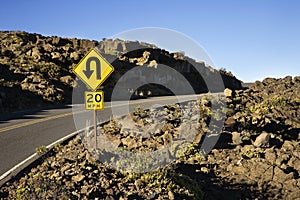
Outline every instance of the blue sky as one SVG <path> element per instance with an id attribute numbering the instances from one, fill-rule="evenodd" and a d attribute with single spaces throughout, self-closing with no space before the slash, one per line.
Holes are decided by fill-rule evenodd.
<path id="1" fill-rule="evenodd" d="M 104 1 L 96 0 L 82 1 L 56 0 L 32 1 L 28 0 L 24 1 L 3 0 L 0 7 L 0 30 L 19 30 L 47 35 L 52 35 L 100 40 L 131 29 L 146 27 L 158 27 L 172 29 L 180 32 L 192 38 L 206 50 L 217 68 L 225 68 L 233 73 L 240 79 L 246 82 L 250 81 L 261 80 L 266 77 L 283 77 L 287 75 L 300 75 L 300 1 L 294 0 L 250 0 L 246 1 L 236 0 L 216 1 L 218 0 L 202 1 L 197 0 L 191 1 L 163 0 L 139 1 L 135 0 L 129 1 L 114 0 Z"/>

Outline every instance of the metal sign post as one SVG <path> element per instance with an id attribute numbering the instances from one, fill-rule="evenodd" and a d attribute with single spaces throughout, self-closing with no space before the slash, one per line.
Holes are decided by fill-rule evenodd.
<path id="1" fill-rule="evenodd" d="M 94 145 L 96 151 L 97 147 L 97 110 L 104 110 L 104 91 L 96 91 L 101 85 L 111 74 L 114 70 L 113 66 L 109 62 L 104 59 L 97 49 L 91 49 L 87 55 L 74 67 L 73 72 L 93 91 L 85 91 L 85 110 L 94 110 L 94 137 L 95 141 Z"/>
<path id="2" fill-rule="evenodd" d="M 97 110 L 94 110 L 94 131 L 95 145 L 94 143 L 95 147 L 95 151 L 97 148 Z"/>

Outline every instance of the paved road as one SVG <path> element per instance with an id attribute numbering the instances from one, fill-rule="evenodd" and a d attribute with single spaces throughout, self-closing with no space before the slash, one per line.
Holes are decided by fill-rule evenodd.
<path id="1" fill-rule="evenodd" d="M 87 111 L 72 109 L 72 105 L 59 108 L 31 111 L 20 113 L 14 113 L 9 116 L 0 119 L 0 175 L 1 175 L 14 166 L 35 152 L 35 148 L 44 145 L 46 146 L 59 139 L 77 130 L 76 129 L 73 118 L 73 115 L 79 116 L 93 111 Z M 130 101 L 129 110 L 132 110 L 139 105 L 146 108 L 156 104 L 164 105 L 177 102 L 176 97 L 169 96 L 165 97 L 158 97 L 146 99 Z M 104 111 L 99 111 L 98 121 L 105 121 L 111 117 L 111 103 L 106 102 Z M 180 101 L 192 99 L 196 96 L 187 95 L 178 97 Z M 127 106 L 121 103 L 117 106 Z"/>

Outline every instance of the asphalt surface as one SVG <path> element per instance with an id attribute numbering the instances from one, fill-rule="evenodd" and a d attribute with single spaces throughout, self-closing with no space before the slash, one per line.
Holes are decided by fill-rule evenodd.
<path id="1" fill-rule="evenodd" d="M 75 126 L 73 115 L 77 118 L 84 118 L 87 113 L 90 113 L 94 111 L 76 110 L 75 106 L 70 105 L 57 108 L 19 112 L 0 117 L 0 176 L 7 171 L 34 153 L 36 148 L 44 145 L 46 146 L 63 137 L 75 131 L 77 126 Z M 181 101 L 192 99 L 196 96 L 187 95 L 185 96 L 176 97 L 172 96 L 160 97 L 130 101 L 129 110 L 132 111 L 136 106 L 140 106 L 147 108 L 157 104 L 162 105 L 170 104 L 178 102 L 178 98 Z M 98 111 L 98 121 L 102 122 L 108 120 L 112 115 L 111 106 L 111 102 L 106 102 L 104 111 Z M 119 102 L 118 107 L 124 106 L 129 107 L 125 103 Z"/>

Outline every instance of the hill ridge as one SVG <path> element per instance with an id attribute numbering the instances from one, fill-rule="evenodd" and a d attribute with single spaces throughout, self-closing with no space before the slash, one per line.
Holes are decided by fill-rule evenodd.
<path id="1" fill-rule="evenodd" d="M 143 42 L 133 41 L 125 41 L 118 39 L 104 39 L 100 41 L 72 38 L 64 38 L 56 36 L 44 36 L 40 34 L 30 33 L 22 31 L 0 31 L 0 100 L 0 112 L 6 112 L 41 107 L 51 104 L 71 104 L 72 89 L 78 86 L 75 81 L 75 76 L 72 72 L 72 69 L 89 50 L 97 46 L 106 59 L 112 62 L 116 70 L 110 78 L 103 85 L 106 96 L 109 100 L 113 88 L 117 81 L 125 72 L 134 67 L 143 65 L 150 66 L 154 66 L 161 63 L 172 67 L 182 72 L 186 72 L 184 76 L 191 84 L 197 93 L 206 92 L 207 90 L 204 85 L 201 76 L 193 74 L 191 70 L 184 71 L 192 66 L 196 66 L 203 70 L 203 74 L 210 76 L 216 75 L 217 70 L 208 67 L 202 62 L 196 61 L 183 55 L 178 52 L 171 53 L 154 45 Z M 242 88 L 241 81 L 229 73 L 220 70 L 225 86 L 232 89 L 238 89 Z M 150 86 L 149 85 L 142 88 L 144 94 L 147 92 L 152 95 L 163 95 L 169 93 L 164 87 Z M 145 56 L 145 51 L 149 51 L 147 60 Z"/>

